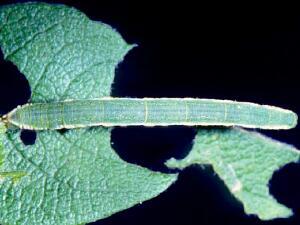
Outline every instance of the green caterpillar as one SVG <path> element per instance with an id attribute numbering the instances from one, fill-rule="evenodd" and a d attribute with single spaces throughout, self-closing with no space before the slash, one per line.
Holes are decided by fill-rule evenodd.
<path id="1" fill-rule="evenodd" d="M 245 102 L 239 102 L 227 100 L 187 98 L 119 98 L 105 97 L 105 98 L 82 100 L 69 100 L 60 102 L 46 103 L 36 103 L 19 106 L 0 119 L 8 125 L 14 125 L 22 129 L 37 130 L 53 130 L 67 128 L 67 129 L 94 126 L 133 126 L 137 125 L 148 126 L 166 126 L 173 125 L 196 126 L 240 126 L 248 128 L 275 129 L 287 129 L 295 127 L 297 123 L 297 115 L 291 111 L 276 107 Z"/>

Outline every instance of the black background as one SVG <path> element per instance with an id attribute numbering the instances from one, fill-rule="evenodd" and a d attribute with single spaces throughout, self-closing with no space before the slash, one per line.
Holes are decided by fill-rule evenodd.
<path id="1" fill-rule="evenodd" d="M 48 1 L 68 4 L 75 7 L 88 15 L 91 19 L 105 22 L 118 30 L 127 42 L 140 45 L 127 55 L 123 63 L 118 67 L 112 93 L 113 96 L 148 97 L 195 97 L 229 99 L 274 105 L 290 109 L 300 114 L 299 92 L 300 56 L 300 12 L 294 11 L 292 6 L 287 8 L 280 5 L 276 7 L 257 5 L 242 5 L 232 4 L 220 5 L 215 2 L 211 5 L 193 4 L 187 1 L 180 3 L 171 2 L 163 4 L 152 2 L 107 1 Z M 300 164 L 290 164 L 275 174 L 269 184 L 271 192 L 279 202 L 293 209 L 295 213 L 294 217 L 264 222 L 253 216 L 246 216 L 240 203 L 234 199 L 222 182 L 210 167 L 202 168 L 198 166 L 190 167 L 181 173 L 177 182 L 158 197 L 93 224 L 109 225 L 122 224 L 180 225 L 209 224 L 214 225 L 229 224 L 233 225 L 256 224 L 273 225 L 300 224 Z M 152 128 L 132 127 L 132 128 L 115 128 L 111 134 L 115 149 L 124 160 L 142 165 L 154 170 L 169 172 L 163 165 L 164 161 L 171 157 L 183 158 L 189 151 L 195 131 L 191 128 L 180 127 L 162 128 Z M 5 62 L 1 54 L 0 69 L 0 114 L 4 113 L 28 100 L 30 93 L 28 84 L 25 79 L 10 62 Z M 300 147 L 300 128 L 286 131 L 261 131 L 266 134 L 277 139 Z M 29 142 L 34 135 L 27 132 L 24 139 Z M 14 3 L 18 1 L 0 1 L 0 4 Z"/>

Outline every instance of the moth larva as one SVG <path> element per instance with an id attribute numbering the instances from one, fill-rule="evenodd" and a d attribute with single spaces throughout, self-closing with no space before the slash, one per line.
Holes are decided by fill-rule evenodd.
<path id="1" fill-rule="evenodd" d="M 3 117 L 2 120 L 19 127 L 23 129 L 38 130 L 54 129 L 88 127 L 93 126 L 132 126 L 136 125 L 149 126 L 166 126 L 173 125 L 196 126 L 240 126 L 250 128 L 273 129 L 288 129 L 297 125 L 297 115 L 291 111 L 276 107 L 245 102 L 239 102 L 227 100 L 187 98 L 119 98 L 105 97 L 105 98 L 82 100 L 71 100 L 59 102 L 26 104 L 18 107 Z"/>

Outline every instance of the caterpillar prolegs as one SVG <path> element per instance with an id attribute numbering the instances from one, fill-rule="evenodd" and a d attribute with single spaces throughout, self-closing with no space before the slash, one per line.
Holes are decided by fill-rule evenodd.
<path id="1" fill-rule="evenodd" d="M 275 129 L 287 129 L 295 127 L 297 123 L 297 115 L 291 111 L 276 107 L 245 102 L 239 102 L 227 100 L 187 98 L 123 98 L 103 97 L 105 98 L 82 100 L 71 100 L 49 103 L 32 103 L 19 106 L 6 115 L 2 117 L 2 121 L 16 126 L 22 129 L 37 130 L 50 130 L 66 128 L 75 128 L 95 126 L 133 126 L 137 125 L 146 126 L 166 126 L 173 125 L 196 126 L 240 126 L 248 128 Z"/>

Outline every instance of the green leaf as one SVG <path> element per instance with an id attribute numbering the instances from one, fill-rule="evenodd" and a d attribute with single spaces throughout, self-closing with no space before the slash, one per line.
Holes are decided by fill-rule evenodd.
<path id="1" fill-rule="evenodd" d="M 27 174 L 17 182 L 12 182 L 9 178 L 1 181 L 1 202 L 0 207 L 1 223 L 8 224 L 76 224 L 93 221 L 106 217 L 116 212 L 134 205 L 157 195 L 175 180 L 176 175 L 171 175 L 152 172 L 143 168 L 123 162 L 111 148 L 108 130 L 95 128 L 91 129 L 71 130 L 63 135 L 57 132 L 40 132 L 34 146 L 24 146 L 19 137 L 19 132 L 9 132 L 4 138 L 4 151 L 5 159 L 0 171 L 22 171 Z"/>
<path id="2" fill-rule="evenodd" d="M 0 9 L 0 42 L 5 58 L 13 62 L 26 77 L 28 79 L 32 93 L 31 102 L 51 101 L 67 99 L 78 99 L 95 98 L 103 96 L 109 96 L 114 75 L 115 68 L 125 55 L 134 45 L 128 45 L 121 37 L 121 36 L 110 27 L 102 23 L 89 20 L 85 15 L 75 9 L 60 5 L 50 5 L 42 3 L 28 3 L 5 6 Z"/>
<path id="3" fill-rule="evenodd" d="M 26 146 L 20 141 L 20 132 L 11 130 L 6 131 L 0 121 L 0 223 L 7 224 L 24 224 L 28 225 L 43 224 L 57 224 L 66 225 L 86 223 L 100 219 L 156 196 L 163 191 L 176 180 L 177 174 L 164 174 L 124 162 L 111 148 L 110 137 L 111 130 L 99 127 L 91 129 L 80 129 L 70 130 L 64 133 L 53 131 L 38 132 L 35 144 Z M 74 9 L 61 5 L 50 5 L 42 3 L 27 3 L 5 6 L 0 9 L 0 42 L 5 58 L 13 62 L 28 80 L 32 91 L 31 102 L 47 102 L 68 99 L 83 99 L 109 96 L 115 68 L 125 55 L 133 46 L 126 44 L 119 34 L 110 27 L 102 23 L 89 20 L 86 16 Z"/>
<path id="4" fill-rule="evenodd" d="M 235 128 L 237 129 L 200 129 L 194 141 L 194 145 L 189 155 L 182 160 L 169 159 L 166 163 L 169 168 L 184 168 L 192 164 L 211 164 L 214 170 L 225 183 L 233 195 L 243 203 L 246 213 L 251 214 L 256 214 L 260 219 L 267 220 L 282 217 L 287 217 L 292 214 L 291 210 L 280 204 L 270 195 L 268 188 L 268 183 L 271 178 L 273 173 L 284 165 L 291 162 L 296 162 L 299 160 L 300 152 L 292 146 L 278 142 L 257 133 Z"/>

